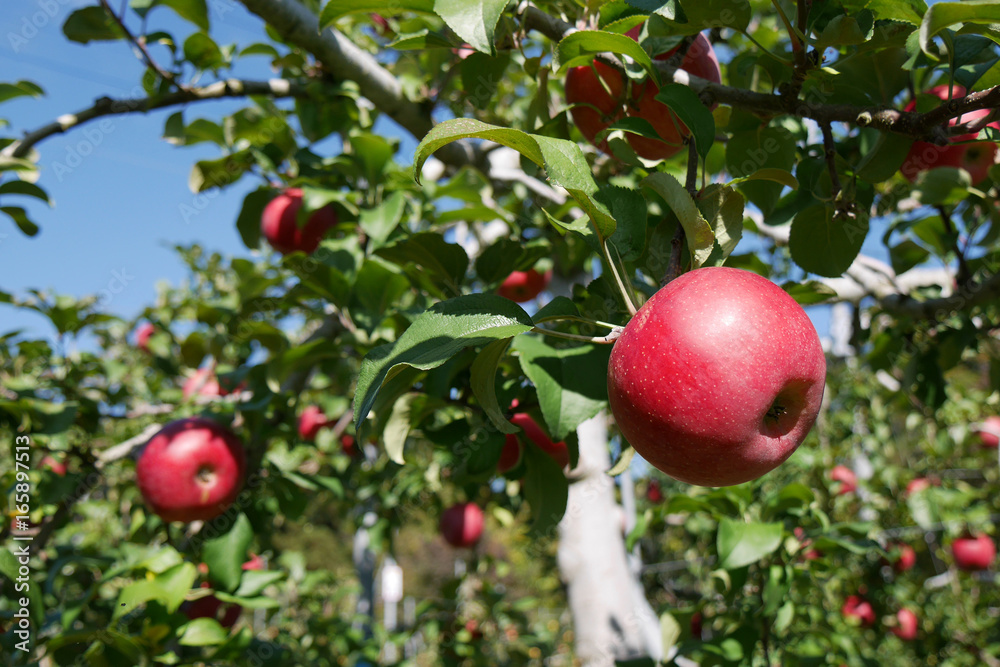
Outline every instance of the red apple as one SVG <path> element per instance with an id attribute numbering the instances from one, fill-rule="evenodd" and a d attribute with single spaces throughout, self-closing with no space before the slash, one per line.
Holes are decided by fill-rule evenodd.
<path id="1" fill-rule="evenodd" d="M 847 599 L 842 607 L 842 615 L 847 619 L 851 620 L 856 619 L 862 627 L 871 627 L 875 622 L 876 618 L 875 613 L 870 603 L 859 596 L 851 595 Z"/>
<path id="2" fill-rule="evenodd" d="M 984 448 L 991 448 L 996 449 L 1000 444 L 1000 416 L 989 416 L 978 426 L 977 430 L 981 443 Z"/>
<path id="3" fill-rule="evenodd" d="M 697 611 L 691 616 L 690 623 L 690 630 L 693 637 L 699 640 L 702 640 L 703 626 L 703 616 L 701 612 Z"/>
<path id="4" fill-rule="evenodd" d="M 894 571 L 898 573 L 902 573 L 911 569 L 916 564 L 916 554 L 914 548 L 907 544 L 897 544 L 894 548 L 896 555 L 892 563 Z"/>
<path id="5" fill-rule="evenodd" d="M 567 445 L 562 441 L 554 443 L 545 432 L 528 413 L 516 413 L 510 419 L 511 423 L 521 428 L 524 436 L 539 447 L 553 459 L 561 468 L 565 468 L 570 462 Z M 498 471 L 502 474 L 516 466 L 520 459 L 520 444 L 517 434 L 507 434 L 503 451 L 497 465 Z"/>
<path id="6" fill-rule="evenodd" d="M 250 559 L 245 562 L 242 566 L 242 570 L 247 571 L 259 571 L 264 569 L 264 561 L 259 555 L 251 553 L 250 555 Z"/>
<path id="7" fill-rule="evenodd" d="M 915 181 L 919 174 L 932 168 L 946 166 L 964 169 L 969 172 L 973 184 L 978 184 L 987 177 L 989 168 L 994 164 L 997 150 L 996 144 L 988 142 L 960 145 L 954 145 L 955 142 L 972 140 L 976 138 L 975 132 L 950 138 L 950 145 L 941 146 L 921 141 L 914 142 L 900 170 L 904 177 L 911 182 Z M 966 96 L 965 88 L 956 84 L 950 94 L 949 85 L 939 85 L 925 92 L 945 101 Z M 989 108 L 966 113 L 949 121 L 949 126 L 972 121 L 985 117 L 992 112 Z M 903 110 L 912 111 L 916 110 L 916 100 L 912 100 Z M 993 122 L 988 126 L 1000 129 L 1000 122 Z"/>
<path id="8" fill-rule="evenodd" d="M 338 218 L 332 206 L 328 205 L 311 213 L 303 227 L 299 226 L 297 217 L 303 203 L 302 190 L 297 188 L 289 188 L 269 202 L 263 211 L 261 223 L 262 233 L 274 249 L 283 254 L 300 251 L 310 254 L 315 251 L 328 229 L 336 225 Z"/>
<path id="9" fill-rule="evenodd" d="M 829 475 L 830 479 L 836 482 L 840 482 L 840 486 L 836 495 L 843 495 L 854 492 L 857 488 L 857 479 L 855 473 L 850 469 L 842 465 L 837 465 L 831 470 Z"/>
<path id="10" fill-rule="evenodd" d="M 816 560 L 822 557 L 822 552 L 814 548 L 809 548 L 812 544 L 812 540 L 804 537 L 805 533 L 804 529 L 800 527 L 796 527 L 793 532 L 795 536 L 801 543 L 801 549 L 806 550 L 801 554 L 801 558 L 808 561 L 812 560 Z"/>
<path id="11" fill-rule="evenodd" d="M 646 497 L 649 502 L 654 503 L 660 503 L 663 499 L 663 494 L 658 480 L 648 480 L 646 491 Z"/>
<path id="12" fill-rule="evenodd" d="M 624 437 L 650 464 L 678 480 L 702 486 L 728 486 L 759 478 L 791 456 L 815 423 L 824 391 L 826 362 L 817 332 L 802 308 L 781 288 L 757 274 L 736 268 L 713 267 L 697 269 L 678 277 L 656 293 L 626 326 L 612 349 L 608 371 L 608 388 L 611 410 Z"/>
<path id="13" fill-rule="evenodd" d="M 180 521 L 209 520 L 224 512 L 235 501 L 244 480 L 246 461 L 243 445 L 230 430 L 215 422 L 204 418 L 186 418 L 169 423 L 146 443 L 136 467 L 136 481 L 142 495 L 150 509 L 165 521 Z"/>
<path id="14" fill-rule="evenodd" d="M 462 503 L 451 506 L 442 514 L 440 522 L 440 531 L 445 540 L 454 547 L 472 547 L 480 540 L 483 528 L 484 518 L 482 510 L 475 503 Z"/>
<path id="15" fill-rule="evenodd" d="M 67 467 L 65 463 L 47 455 L 40 460 L 39 465 L 44 468 L 48 469 L 58 476 L 65 476 L 67 471 Z"/>
<path id="16" fill-rule="evenodd" d="M 309 441 L 313 441 L 321 429 L 331 424 L 319 406 L 309 405 L 302 413 L 299 417 L 298 424 L 298 433 L 303 440 Z"/>
<path id="17" fill-rule="evenodd" d="M 210 367 L 205 367 L 196 370 L 194 374 L 185 381 L 182 387 L 182 395 L 185 400 L 189 399 L 193 396 L 203 396 L 207 397 L 220 396 L 224 394 L 215 375 L 214 370 Z"/>
<path id="18" fill-rule="evenodd" d="M 918 631 L 918 619 L 915 613 L 911 609 L 903 608 L 896 613 L 897 625 L 891 628 L 892 633 L 904 641 L 911 641 L 916 638 Z"/>
<path id="19" fill-rule="evenodd" d="M 625 115 L 642 118 L 649 121 L 659 136 L 658 140 L 627 133 L 627 140 L 639 156 L 651 160 L 661 160 L 672 156 L 681 150 L 684 139 L 691 133 L 667 105 L 654 99 L 660 89 L 650 79 L 632 86 L 631 96 L 627 97 L 622 73 L 610 65 L 595 59 L 592 66 L 574 67 L 568 72 L 565 86 L 567 103 L 579 105 L 570 109 L 573 120 L 587 139 L 593 143 L 598 133 Z M 703 34 L 699 34 L 688 49 L 680 67 L 691 74 L 717 83 L 721 82 L 721 73 L 718 60 L 711 44 Z M 638 38 L 642 26 L 638 26 L 625 33 L 634 39 Z M 674 54 L 675 49 L 657 56 L 657 60 L 666 60 Z M 606 153 L 610 152 L 605 141 L 596 146 Z"/>
<path id="20" fill-rule="evenodd" d="M 918 493 L 932 486 L 932 482 L 926 478 L 921 477 L 911 480 L 906 486 L 904 495 L 907 496 Z"/>
<path id="21" fill-rule="evenodd" d="M 951 550 L 956 566 L 960 569 L 966 571 L 977 571 L 989 569 L 996 557 L 996 548 L 992 539 L 987 534 L 980 534 L 976 537 L 968 533 L 952 542 Z"/>
<path id="22" fill-rule="evenodd" d="M 499 295 L 519 303 L 527 302 L 537 297 L 539 293 L 545 289 L 551 277 L 551 270 L 543 274 L 534 269 L 530 269 L 525 272 L 517 271 L 512 272 L 503 282 L 497 290 Z"/>
<path id="23" fill-rule="evenodd" d="M 360 452 L 356 445 L 356 440 L 354 436 L 349 434 L 343 434 L 340 439 L 342 449 L 343 453 L 351 457 L 357 456 Z"/>
<path id="24" fill-rule="evenodd" d="M 141 351 L 148 353 L 150 352 L 148 345 L 149 340 L 155 331 L 154 325 L 148 322 L 145 322 L 137 327 L 135 335 L 136 345 Z"/>

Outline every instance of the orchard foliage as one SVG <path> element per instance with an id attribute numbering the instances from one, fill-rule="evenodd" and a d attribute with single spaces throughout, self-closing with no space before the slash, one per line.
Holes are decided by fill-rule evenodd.
<path id="1" fill-rule="evenodd" d="M 990 166 L 982 183 L 958 166 L 931 167 L 951 136 L 976 136 L 969 149 L 1000 140 L 992 122 L 1000 102 L 1000 2 L 702 0 L 510 3 L 499 0 L 166 1 L 134 1 L 121 8 L 104 2 L 69 12 L 61 28 L 71 42 L 131 44 L 145 63 L 144 98 L 99 101 L 63 132 L 112 114 L 160 111 L 167 143 L 218 146 L 218 157 L 194 162 L 188 182 L 194 193 L 249 189 L 235 224 L 248 251 L 228 259 L 193 246 L 176 248 L 191 273 L 187 285 L 166 288 L 134 321 L 105 310 L 98 299 L 0 290 L 0 302 L 44 315 L 56 335 L 51 340 L 0 330 L 0 435 L 30 434 L 35 450 L 65 459 L 67 472 L 33 468 L 32 656 L 15 650 L 13 584 L 18 569 L 7 548 L 1 551 L 0 647 L 11 665 L 49 656 L 54 664 L 370 664 L 415 652 L 417 664 L 572 664 L 572 633 L 557 573 L 555 537 L 573 477 L 527 437 L 517 467 L 496 474 L 515 402 L 578 462 L 577 426 L 607 408 L 608 343 L 642 303 L 682 270 L 721 265 L 751 270 L 776 282 L 803 306 L 847 302 L 853 314 L 849 350 L 829 359 L 827 397 L 816 428 L 792 459 L 761 479 L 733 487 L 700 489 L 651 474 L 663 499 L 642 501 L 627 544 L 643 554 L 645 590 L 659 616 L 666 650 L 706 664 L 998 664 L 996 574 L 957 572 L 947 546 L 967 530 L 996 536 L 998 470 L 995 451 L 979 447 L 974 425 L 1000 410 L 1000 167 Z M 166 525 L 146 508 L 135 484 L 135 451 L 160 424 L 200 414 L 228 425 L 247 447 L 247 483 L 230 512 L 205 524 Z M 598 58 L 621 71 L 630 87 L 649 77 L 690 132 L 689 149 L 664 162 L 645 161 L 631 150 L 628 135 L 655 138 L 650 123 L 624 114 L 602 134 L 612 155 L 596 150 L 573 124 L 562 86 L 567 71 Z M 0 211 L 28 236 L 38 232 L 30 199 L 48 203 L 60 193 L 32 147 L 58 130 L 40 124 L 0 138 Z M 351 565 L 351 539 L 360 531 L 376 554 L 395 554 L 418 598 L 413 624 L 393 631 L 355 612 L 365 593 Z M 315 252 L 273 253 L 261 234 L 262 212 L 285 187 L 302 190 L 298 222 L 331 205 L 334 222 Z M 452 549 L 434 534 L 442 511 L 465 501 L 484 507 L 486 527 L 462 577 L 451 568 Z M 722 84 L 690 78 L 656 55 L 687 48 L 702 31 L 720 54 Z M 496 293 L 512 271 L 554 272 L 547 292 L 523 306 Z M 259 15 L 269 24 L 257 43 L 228 43 L 222 9 Z M 234 628 L 182 611 L 207 593 L 244 609 Z M 217 375 L 220 396 L 183 396 L 183 381 L 201 367 Z M 316 405 L 334 422 L 307 441 L 297 434 L 298 414 Z M 839 613 L 852 594 L 868 601 L 878 621 L 862 628 Z M 917 641 L 906 641 L 890 628 L 901 608 L 917 610 Z M 33 81 L 0 83 L 0 101 L 45 94 Z M 278 81 L 236 81 L 232 68 L 262 62 Z M 828 474 L 838 463 L 854 470 L 859 488 L 841 495 Z M 928 166 L 910 180 L 899 172 L 917 140 Z M 914 547 L 916 566 L 896 573 L 890 560 L 901 542 Z M 199 102 L 226 97 L 242 101 L 236 112 L 213 116 Z M 922 92 L 939 85 L 961 85 L 968 94 L 945 102 Z M 627 469 L 632 450 L 615 434 L 616 475 Z M 7 463 L 0 472 L 4 490 L 14 494 L 17 472 Z M 241 569 L 251 553 L 266 555 L 264 570 Z M 141 322 L 155 327 L 138 347 L 131 334 Z M 412 156 L 400 150 L 402 131 L 419 142 Z M 991 115 L 963 124 L 961 114 L 984 109 Z M 920 476 L 931 484 L 908 495 L 906 485 Z"/>

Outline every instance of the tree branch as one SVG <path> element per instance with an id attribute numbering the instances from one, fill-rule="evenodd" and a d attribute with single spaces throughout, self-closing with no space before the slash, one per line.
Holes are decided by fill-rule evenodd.
<path id="1" fill-rule="evenodd" d="M 357 83 L 363 96 L 370 100 L 378 110 L 390 117 L 419 140 L 423 138 L 433 127 L 429 109 L 406 98 L 399 80 L 379 63 L 371 54 L 357 46 L 344 34 L 334 29 L 319 30 L 318 18 L 310 9 L 294 0 L 240 0 L 248 10 L 262 19 L 286 41 L 307 51 L 323 63 L 324 69 L 336 78 L 350 80 Z M 436 150 L 435 154 L 443 162 L 452 166 L 476 164 L 481 156 L 468 142 L 452 142 Z"/>
<path id="2" fill-rule="evenodd" d="M 262 81 L 245 81 L 237 79 L 227 79 L 199 88 L 187 89 L 160 96 L 117 100 L 106 97 L 99 98 L 92 106 L 75 113 L 61 116 L 53 122 L 26 134 L 23 138 L 4 149 L 0 155 L 18 158 L 24 158 L 36 144 L 53 135 L 65 132 L 93 120 L 106 116 L 142 112 L 206 100 L 257 95 L 265 95 L 275 98 L 306 96 L 306 83 L 277 79 Z"/>

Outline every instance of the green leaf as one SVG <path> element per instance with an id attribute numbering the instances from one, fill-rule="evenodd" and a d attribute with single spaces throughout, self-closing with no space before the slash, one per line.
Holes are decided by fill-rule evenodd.
<path id="1" fill-rule="evenodd" d="M 581 423 L 597 414 L 607 401 L 607 367 L 611 346 L 594 344 L 557 348 L 551 346 L 540 336 L 522 336 L 513 341 L 513 350 L 519 354 L 522 368 L 537 390 L 541 410 L 549 431 L 555 440 L 562 440 Z"/>
<path id="2" fill-rule="evenodd" d="M 795 282 L 787 282 L 781 287 L 801 305 L 812 305 L 826 302 L 837 297 L 837 292 L 832 288 L 824 284 L 817 281 L 807 281 L 803 283 Z"/>
<path id="3" fill-rule="evenodd" d="M 180 17 L 194 24 L 201 30 L 207 33 L 210 29 L 209 16 L 206 0 L 160 0 L 157 5 L 169 7 L 175 11 Z"/>
<path id="4" fill-rule="evenodd" d="M 806 271 L 827 277 L 838 277 L 844 273 L 858 255 L 869 228 L 867 212 L 859 207 L 855 217 L 851 218 L 828 206 L 816 205 L 805 209 L 795 216 L 791 226 L 789 244 L 793 260 Z"/>
<path id="5" fill-rule="evenodd" d="M 905 239 L 896 245 L 889 248 L 890 258 L 893 269 L 897 275 L 905 272 L 921 264 L 929 259 L 930 255 L 929 251 L 913 241 L 909 239 Z"/>
<path id="6" fill-rule="evenodd" d="M 429 13 L 434 13 L 435 0 L 329 0 L 320 14 L 319 23 L 321 30 L 328 28 L 343 16 L 354 12 L 375 12 L 397 14 L 406 11 Z"/>
<path id="7" fill-rule="evenodd" d="M 225 59 L 220 49 L 214 40 L 207 34 L 203 32 L 197 32 L 191 34 L 185 41 L 183 47 L 184 57 L 198 69 L 212 70 L 217 69 L 225 64 Z"/>
<path id="8" fill-rule="evenodd" d="M 565 513 L 568 500 L 568 485 L 565 475 L 553 458 L 531 441 L 522 442 L 526 469 L 524 484 L 524 495 L 532 509 L 533 521 L 531 528 L 534 533 L 541 535 L 553 533 Z"/>
<path id="9" fill-rule="evenodd" d="M 22 80 L 15 83 L 0 83 L 0 103 L 22 96 L 39 97 L 44 95 L 43 89 L 35 83 L 26 80 Z"/>
<path id="10" fill-rule="evenodd" d="M 894 176 L 899 170 L 907 156 L 913 143 L 912 138 L 891 132 L 881 132 L 875 143 L 874 147 L 864 153 L 864 157 L 858 165 L 856 171 L 859 178 L 868 183 L 880 183 Z"/>
<path id="11" fill-rule="evenodd" d="M 645 247 L 647 228 L 647 205 L 640 192 L 620 186 L 606 185 L 599 190 L 594 198 L 609 209 L 616 222 L 616 229 L 609 241 L 625 261 L 634 261 L 640 257 Z"/>
<path id="12" fill-rule="evenodd" d="M 728 570 L 742 567 L 756 562 L 778 549 L 781 543 L 783 532 L 782 523 L 747 523 L 724 517 L 720 520 L 717 537 L 717 549 L 720 567 Z"/>
<path id="13" fill-rule="evenodd" d="M 923 52 L 929 54 L 933 37 L 940 32 L 951 26 L 962 23 L 991 24 L 1000 22 L 1000 3 L 995 0 L 965 0 L 961 2 L 938 2 L 930 6 L 923 18 L 920 28 L 919 37 L 920 47 Z"/>
<path id="14" fill-rule="evenodd" d="M 747 176 L 735 178 L 729 181 L 727 185 L 736 185 L 756 180 L 770 181 L 776 183 L 795 189 L 799 187 L 798 181 L 792 173 L 784 169 L 770 168 L 762 168 Z"/>
<path id="15" fill-rule="evenodd" d="M 561 75 L 571 67 L 590 64 L 597 54 L 608 52 L 629 57 L 642 67 L 649 76 L 656 76 L 652 61 L 644 49 L 633 39 L 626 35 L 601 31 L 586 30 L 571 33 L 557 43 L 555 55 L 555 65 Z"/>
<path id="16" fill-rule="evenodd" d="M 397 39 L 388 44 L 387 48 L 395 50 L 424 50 L 438 48 L 454 48 L 454 43 L 441 33 L 424 28 L 416 32 L 404 34 L 400 34 Z"/>
<path id="17" fill-rule="evenodd" d="M 485 346 L 474 361 L 471 367 L 471 385 L 475 396 L 481 407 L 492 424 L 503 433 L 515 433 L 519 428 L 509 422 L 499 404 L 496 395 L 496 376 L 499 364 L 505 355 L 512 339 L 507 338 L 494 341 Z"/>
<path id="18" fill-rule="evenodd" d="M 247 248 L 253 250 L 260 248 L 261 228 L 261 219 L 264 209 L 274 196 L 274 192 L 271 188 L 261 187 L 247 194 L 243 201 L 236 225 L 242 239 Z"/>
<path id="19" fill-rule="evenodd" d="M 150 579 L 144 579 L 136 581 L 122 589 L 112 618 L 115 620 L 128 613 L 138 606 L 152 600 L 160 601 L 171 613 L 177 610 L 194 583 L 198 574 L 195 565 L 189 562 L 182 562 L 170 568 Z"/>
<path id="20" fill-rule="evenodd" d="M 748 0 L 700 0 L 681 3 L 684 10 L 679 11 L 676 2 L 661 2 L 654 0 L 656 13 L 666 19 L 673 31 L 683 34 L 693 34 L 708 29 L 728 27 L 740 32 L 746 32 L 752 16 L 751 6 Z"/>
<path id="21" fill-rule="evenodd" d="M 361 227 L 371 240 L 373 249 L 377 249 L 382 246 L 401 221 L 406 205 L 406 197 L 402 191 L 395 191 L 379 205 L 372 209 L 365 209 L 360 212 L 359 223 Z"/>
<path id="22" fill-rule="evenodd" d="M 726 168 L 735 177 L 747 177 L 763 169 L 768 169 L 766 180 L 756 180 L 741 183 L 740 188 L 749 201 L 755 204 L 766 216 L 773 211 L 787 182 L 770 182 L 777 172 L 771 170 L 790 172 L 795 163 L 797 146 L 795 139 L 786 128 L 778 126 L 774 127 L 762 126 L 753 130 L 734 132 L 726 146 Z"/>
<path id="23" fill-rule="evenodd" d="M 377 250 L 376 254 L 402 267 L 412 264 L 420 268 L 425 276 L 452 295 L 461 294 L 461 288 L 469 262 L 468 256 L 461 245 L 446 242 L 442 234 L 435 232 L 420 232 L 394 244 Z"/>
<path id="24" fill-rule="evenodd" d="M 422 165 L 431 154 L 443 145 L 464 138 L 485 139 L 513 148 L 539 166 L 545 168 L 550 184 L 565 188 L 592 220 L 602 242 L 615 231 L 615 221 L 604 207 L 594 200 L 592 196 L 598 188 L 585 157 L 576 143 L 565 140 L 530 134 L 517 130 L 495 126 L 472 119 L 451 119 L 435 126 L 422 140 L 415 151 L 413 174 L 419 183 Z"/>
<path id="25" fill-rule="evenodd" d="M 0 210 L 11 218 L 22 232 L 27 236 L 31 237 L 36 235 L 39 231 L 38 226 L 28 218 L 25 209 L 20 207 L 6 206 L 1 206 Z"/>
<path id="26" fill-rule="evenodd" d="M 13 553 L 19 545 L 30 545 L 29 542 L 12 541 L 0 550 L 0 575 L 10 582 L 9 587 L 4 583 L 5 593 L 11 601 L 15 598 L 12 588 L 19 576 L 20 563 Z M 35 627 L 40 627 L 44 617 L 45 611 L 43 605 L 41 584 L 31 583 L 26 591 L 15 597 L 19 598 L 25 596 L 29 599 L 28 612 Z"/>
<path id="27" fill-rule="evenodd" d="M 197 618 L 187 623 L 180 628 L 178 641 L 181 646 L 212 646 L 224 643 L 228 636 L 228 631 L 221 626 L 218 621 L 213 618 Z"/>
<path id="28" fill-rule="evenodd" d="M 23 180 L 12 180 L 0 184 L 0 195 L 7 194 L 19 194 L 33 197 L 43 201 L 51 206 L 52 204 L 45 190 L 33 183 Z"/>
<path id="29" fill-rule="evenodd" d="M 526 271 L 534 266 L 540 258 L 551 256 L 552 248 L 548 241 L 541 239 L 534 239 L 525 243 L 502 237 L 495 242 L 481 251 L 475 262 L 475 271 L 480 280 L 488 286 L 496 286 L 514 271 Z"/>
<path id="30" fill-rule="evenodd" d="M 530 330 L 533 324 L 529 316 L 515 303 L 498 295 L 488 294 L 474 294 L 437 303 L 415 320 L 393 345 L 385 345 L 374 349 L 365 356 L 358 377 L 355 396 L 355 427 L 360 428 L 371 409 L 380 388 L 384 382 L 408 366 L 422 370 L 438 367 L 466 347 L 488 344 L 493 341 L 512 337 Z"/>
<path id="31" fill-rule="evenodd" d="M 422 398 L 422 394 L 412 392 L 400 396 L 394 404 L 383 429 L 381 441 L 390 460 L 401 465 L 405 463 L 403 456 L 403 450 L 412 425 L 412 408 L 415 400 Z"/>
<path id="32" fill-rule="evenodd" d="M 672 83 L 662 86 L 654 99 L 667 105 L 679 118 L 691 132 L 694 139 L 697 152 L 704 160 L 715 140 L 715 121 L 711 111 L 701 102 L 697 94 L 690 87 L 677 83 Z"/>
<path id="33" fill-rule="evenodd" d="M 732 187 L 715 184 L 711 184 L 703 190 L 697 201 L 697 206 L 712 230 L 716 242 L 707 264 L 721 267 L 742 238 L 743 228 L 743 216 L 745 205 L 745 198 Z"/>
<path id="34" fill-rule="evenodd" d="M 971 177 L 967 171 L 956 167 L 944 166 L 932 168 L 919 173 L 914 184 L 915 196 L 923 205 L 953 205 L 966 199 L 972 186 Z"/>
<path id="35" fill-rule="evenodd" d="M 245 561 L 247 552 L 253 537 L 253 529 L 245 514 L 240 513 L 228 532 L 204 543 L 203 560 L 208 565 L 210 578 L 221 589 L 230 592 L 236 589 L 240 582 L 242 571 L 242 565 Z"/>
<path id="36" fill-rule="evenodd" d="M 240 584 L 233 596 L 247 598 L 255 597 L 261 594 L 266 587 L 284 579 L 286 575 L 281 571 L 265 571 L 249 570 L 243 572 Z"/>
<path id="37" fill-rule="evenodd" d="M 642 185 L 652 189 L 665 200 L 684 228 L 687 243 L 691 253 L 693 269 L 701 267 L 711 254 L 715 240 L 712 228 L 699 211 L 690 195 L 673 175 L 665 173 L 654 173 L 642 181 Z"/>
<path id="38" fill-rule="evenodd" d="M 62 26 L 63 33 L 69 40 L 85 44 L 91 41 L 112 40 L 121 39 L 125 37 L 124 33 L 111 16 L 102 8 L 97 5 L 76 10 L 72 12 Z"/>
<path id="39" fill-rule="evenodd" d="M 251 149 L 244 149 L 221 158 L 196 162 L 189 177 L 189 187 L 193 193 L 199 193 L 214 187 L 224 188 L 233 184 L 241 178 L 243 174 L 255 164 L 255 159 Z"/>
<path id="40" fill-rule="evenodd" d="M 607 474 L 611 476 L 617 476 L 627 471 L 636 452 L 631 445 L 627 445 L 622 451 L 618 461 L 614 464 Z"/>
<path id="41" fill-rule="evenodd" d="M 396 270 L 375 259 L 371 259 L 365 262 L 357 273 L 351 295 L 350 311 L 355 323 L 372 332 L 382 321 L 388 311 L 410 287 L 410 281 Z"/>
<path id="42" fill-rule="evenodd" d="M 489 55 L 495 54 L 494 41 L 494 34 L 499 18 L 508 4 L 508 0 L 434 0 L 434 10 L 457 35 L 476 50 Z"/>

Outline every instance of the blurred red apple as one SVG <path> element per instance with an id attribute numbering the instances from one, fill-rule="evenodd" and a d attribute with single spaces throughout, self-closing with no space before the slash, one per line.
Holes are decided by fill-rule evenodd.
<path id="1" fill-rule="evenodd" d="M 546 287 L 551 277 L 551 271 L 542 274 L 533 268 L 525 272 L 515 270 L 505 279 L 496 292 L 504 297 L 519 303 L 527 302 L 537 297 Z"/>
<path id="2" fill-rule="evenodd" d="M 299 417 L 298 424 L 298 432 L 301 439 L 308 441 L 313 441 L 321 429 L 330 425 L 330 421 L 326 417 L 322 410 L 317 406 L 310 404 L 302 413 Z"/>
<path id="3" fill-rule="evenodd" d="M 497 467 L 498 471 L 502 474 L 515 467 L 521 458 L 521 445 L 518 435 L 522 435 L 539 447 L 553 459 L 561 468 L 565 468 L 570 462 L 567 445 L 563 441 L 553 442 L 545 432 L 528 413 L 515 413 L 510 419 L 511 423 L 521 428 L 523 434 L 508 434 Z"/>
<path id="4" fill-rule="evenodd" d="M 1000 416 L 989 416 L 979 425 L 978 430 L 980 441 L 983 447 L 996 449 L 1000 444 Z"/>
<path id="5" fill-rule="evenodd" d="M 920 477 L 912 480 L 908 483 L 905 489 L 905 495 L 908 496 L 922 491 L 931 487 L 932 484 L 930 480 L 926 478 Z"/>
<path id="6" fill-rule="evenodd" d="M 997 149 L 996 144 L 991 142 L 980 142 L 955 146 L 956 142 L 968 141 L 976 138 L 975 132 L 952 137 L 948 146 L 941 146 L 921 141 L 914 142 L 900 170 L 904 177 L 912 182 L 923 172 L 933 168 L 947 166 L 965 169 L 970 175 L 974 185 L 986 179 L 990 166 L 994 165 Z M 925 92 L 944 101 L 964 97 L 967 89 L 956 84 L 950 94 L 949 85 L 939 85 Z M 992 113 L 989 108 L 966 113 L 949 121 L 949 126 L 967 123 L 984 117 Z M 903 110 L 914 111 L 917 105 L 913 99 Z M 988 125 L 1000 130 L 1000 122 L 993 122 Z"/>
<path id="7" fill-rule="evenodd" d="M 150 509 L 165 521 L 180 521 L 209 520 L 221 514 L 233 503 L 243 483 L 246 464 L 246 458 L 243 445 L 231 431 L 218 423 L 204 418 L 186 418 L 169 423 L 147 442 L 136 465 L 136 482 L 143 497 Z"/>
<path id="8" fill-rule="evenodd" d="M 897 544 L 892 550 L 896 552 L 895 557 L 892 562 L 892 566 L 895 572 L 902 573 L 911 569 L 916 564 L 916 554 L 914 548 L 907 544 Z"/>
<path id="9" fill-rule="evenodd" d="M 338 217 L 333 207 L 328 205 L 311 213 L 304 225 L 300 227 L 297 218 L 303 203 L 303 194 L 300 188 L 288 188 L 268 203 L 262 214 L 261 227 L 262 233 L 274 249 L 283 254 L 299 251 L 309 254 L 313 253 L 328 230 L 337 224 Z"/>
<path id="10" fill-rule="evenodd" d="M 154 325 L 148 322 L 145 322 L 138 326 L 135 333 L 136 345 L 141 351 L 148 353 L 150 352 L 148 345 L 149 340 L 155 331 Z"/>
<path id="11" fill-rule="evenodd" d="M 875 613 L 870 603 L 857 595 L 851 595 L 847 599 L 842 607 L 842 615 L 849 620 L 856 620 L 863 627 L 870 627 L 875 623 L 876 619 Z"/>
<path id="12" fill-rule="evenodd" d="M 180 611 L 191 620 L 202 618 L 211 618 L 217 621 L 225 628 L 230 628 L 235 624 L 239 617 L 242 609 L 240 605 L 224 603 L 212 594 L 194 600 L 186 601 L 181 607 Z M 200 588 L 210 588 L 209 582 L 203 582 Z"/>
<path id="13" fill-rule="evenodd" d="M 479 540 L 483 532 L 484 516 L 482 511 L 475 503 L 462 503 L 451 506 L 442 514 L 440 522 L 440 531 L 445 540 L 454 547 L 473 547 Z"/>
<path id="14" fill-rule="evenodd" d="M 210 367 L 200 368 L 185 381 L 182 387 L 182 394 L 185 401 L 195 395 L 209 397 L 224 395 L 222 391 L 213 369 Z"/>
<path id="15" fill-rule="evenodd" d="M 976 536 L 967 533 L 952 542 L 951 550 L 956 566 L 960 569 L 966 571 L 977 571 L 989 569 L 996 557 L 996 548 L 992 539 L 987 534 L 980 534 Z"/>
<path id="16" fill-rule="evenodd" d="M 831 471 L 829 475 L 830 479 L 836 482 L 840 482 L 840 486 L 836 495 L 844 495 L 856 491 L 857 487 L 857 479 L 855 473 L 850 469 L 842 465 L 837 465 Z"/>
<path id="17" fill-rule="evenodd" d="M 44 468 L 46 468 L 59 476 L 65 476 L 67 471 L 67 467 L 65 463 L 54 458 L 52 456 L 46 455 L 40 460 L 39 465 Z"/>
<path id="18" fill-rule="evenodd" d="M 896 615 L 897 625 L 891 628 L 892 633 L 904 641 L 911 641 L 917 637 L 918 631 L 918 619 L 916 614 L 910 609 L 904 608 L 898 611 Z"/>
<path id="19" fill-rule="evenodd" d="M 663 495 L 659 481 L 654 479 L 648 481 L 646 489 L 646 497 L 649 502 L 654 503 L 660 503 L 663 499 Z"/>

